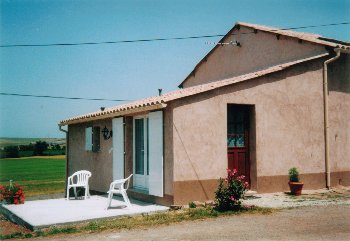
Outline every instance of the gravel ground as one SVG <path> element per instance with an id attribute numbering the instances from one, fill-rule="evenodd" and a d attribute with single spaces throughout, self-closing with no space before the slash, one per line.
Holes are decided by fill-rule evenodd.
<path id="1" fill-rule="evenodd" d="M 163 226 L 141 229 L 117 231 L 110 230 L 99 233 L 68 235 L 63 235 L 48 237 L 35 238 L 36 241 L 42 240 L 61 241 L 71 240 L 78 241 L 115 241 L 119 240 L 128 241 L 132 240 L 141 241 L 152 240 L 157 241 L 170 240 L 174 241 L 185 240 L 199 240 L 203 241 L 212 240 L 312 240 L 350 240 L 350 205 L 339 205 L 317 206 L 311 206 L 288 209 L 282 209 L 270 215 L 254 214 L 250 214 L 187 222 Z"/>
<path id="2" fill-rule="evenodd" d="M 346 204 L 350 205 L 350 187 L 338 186 L 340 187 L 333 188 L 329 190 L 328 189 L 308 190 L 303 190 L 303 191 L 301 196 L 294 196 L 287 193 L 283 193 L 255 194 L 248 196 L 246 200 L 245 199 L 243 203 L 246 205 L 253 205 L 262 207 L 281 208 L 295 207 L 306 206 L 315 206 L 335 204 Z"/>

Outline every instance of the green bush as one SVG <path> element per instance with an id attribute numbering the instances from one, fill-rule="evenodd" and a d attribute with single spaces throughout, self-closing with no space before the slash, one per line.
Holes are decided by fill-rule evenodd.
<path id="1" fill-rule="evenodd" d="M 241 200 L 249 185 L 248 182 L 244 181 L 245 177 L 246 176 L 240 175 L 240 177 L 235 169 L 232 172 L 229 168 L 227 171 L 227 178 L 225 179 L 220 178 L 219 183 L 218 189 L 215 193 L 215 200 L 216 198 L 215 208 L 219 211 L 230 211 L 228 210 L 235 211 L 241 209 Z"/>
<path id="2" fill-rule="evenodd" d="M 189 208 L 195 208 L 198 206 L 192 201 L 190 202 L 189 203 Z"/>
<path id="3" fill-rule="evenodd" d="M 296 167 L 291 167 L 293 168 L 289 169 L 289 173 L 288 171 L 289 176 L 289 180 L 292 182 L 299 182 L 299 173 Z"/>
<path id="4" fill-rule="evenodd" d="M 28 238 L 32 238 L 34 236 L 30 233 L 27 233 L 23 235 L 25 236 L 23 237 Z"/>
<path id="5" fill-rule="evenodd" d="M 36 156 L 43 156 L 45 150 L 46 151 L 48 148 L 48 144 L 44 141 L 37 141 L 34 145 L 33 155 Z"/>
<path id="6" fill-rule="evenodd" d="M 4 154 L 5 158 L 18 158 L 19 156 L 19 150 L 18 146 L 8 146 L 4 147 Z"/>
<path id="7" fill-rule="evenodd" d="M 41 230 L 36 230 L 35 233 L 36 237 L 43 236 L 45 236 L 45 232 L 44 232 Z"/>

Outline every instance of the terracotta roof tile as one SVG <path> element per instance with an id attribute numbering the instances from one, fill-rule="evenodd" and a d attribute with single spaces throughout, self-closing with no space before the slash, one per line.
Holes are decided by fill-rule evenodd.
<path id="1" fill-rule="evenodd" d="M 342 44 L 337 43 L 330 41 L 323 40 L 322 36 L 317 34 L 301 32 L 298 32 L 290 30 L 285 30 L 269 26 L 260 25 L 247 23 L 243 22 L 237 22 L 238 25 L 259 30 L 276 34 L 280 34 L 282 35 L 300 39 L 303 40 L 319 44 L 337 48 L 341 48 L 350 50 L 350 47 Z"/>
<path id="2" fill-rule="evenodd" d="M 58 124 L 62 126 L 69 124 L 91 121 L 96 119 L 100 119 L 105 118 L 116 116 L 120 116 L 124 114 L 133 112 L 135 113 L 145 111 L 141 108 L 162 109 L 166 103 L 174 100 L 190 96 L 205 92 L 233 84 L 252 79 L 285 69 L 294 65 L 304 62 L 320 58 L 328 55 L 328 53 L 319 55 L 274 66 L 258 71 L 239 76 L 218 81 L 177 90 L 172 92 L 166 93 L 161 96 L 155 96 L 149 97 L 144 99 L 121 105 L 113 107 L 107 108 L 103 111 L 99 111 L 86 114 L 63 120 Z"/>

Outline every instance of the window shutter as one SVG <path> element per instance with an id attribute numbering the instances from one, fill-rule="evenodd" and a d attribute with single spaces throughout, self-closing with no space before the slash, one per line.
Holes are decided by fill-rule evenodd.
<path id="1" fill-rule="evenodd" d="M 85 130 L 85 150 L 88 151 L 92 151 L 92 127 L 87 127 Z"/>
<path id="2" fill-rule="evenodd" d="M 114 118 L 112 121 L 112 126 L 113 134 L 112 138 L 113 146 L 113 168 L 112 166 L 113 174 L 113 180 L 122 179 L 124 178 L 124 128 L 123 117 L 119 117 L 121 118 Z"/>
<path id="3" fill-rule="evenodd" d="M 163 111 L 153 112 L 149 113 L 149 194 L 156 196 L 163 197 Z"/>
<path id="4" fill-rule="evenodd" d="M 100 150 L 100 127 L 93 127 L 93 131 L 92 135 L 93 139 L 93 145 L 92 147 L 94 152 L 99 152 Z"/>

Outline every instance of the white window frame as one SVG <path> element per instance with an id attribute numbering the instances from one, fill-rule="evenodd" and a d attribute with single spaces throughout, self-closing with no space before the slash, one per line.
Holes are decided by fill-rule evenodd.
<path id="1" fill-rule="evenodd" d="M 93 136 L 92 138 L 93 127 L 91 126 L 85 128 L 85 150 L 88 151 L 92 151 L 93 147 Z"/>
<path id="2" fill-rule="evenodd" d="M 147 125 L 148 121 L 148 115 L 142 115 L 138 116 L 134 116 L 133 119 L 133 175 L 133 184 L 135 188 L 140 189 L 147 190 L 148 192 L 149 184 L 149 175 L 147 172 L 147 162 L 149 162 L 148 157 L 147 147 L 148 145 Z M 144 142 L 144 175 L 138 174 L 136 174 L 136 161 L 135 136 L 135 120 L 138 119 L 143 119 Z"/>

